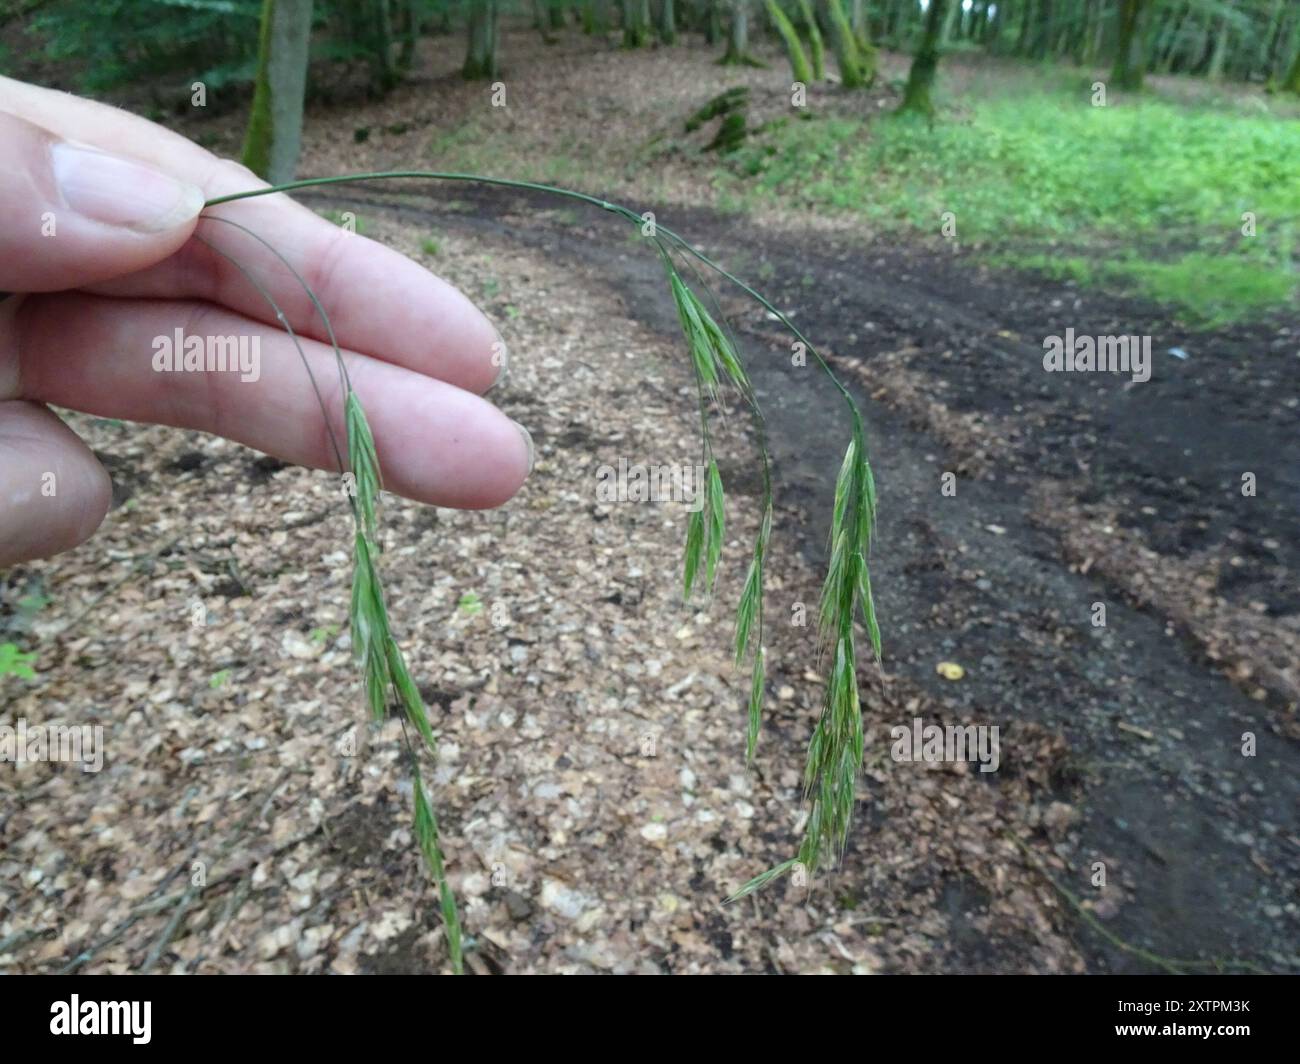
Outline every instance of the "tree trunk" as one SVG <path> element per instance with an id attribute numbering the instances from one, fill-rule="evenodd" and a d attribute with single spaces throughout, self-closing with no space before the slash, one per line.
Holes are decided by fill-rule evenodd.
<path id="1" fill-rule="evenodd" d="M 392 53 L 393 37 L 388 0 L 373 0 L 369 6 L 370 21 L 369 32 L 371 79 L 371 90 L 381 95 L 393 89 L 399 80 Z"/>
<path id="2" fill-rule="evenodd" d="M 961 8 L 959 3 L 952 3 L 949 7 L 947 14 L 944 21 L 941 37 L 941 44 L 946 44 L 953 38 L 953 31 L 961 12 Z"/>
<path id="3" fill-rule="evenodd" d="M 860 47 L 866 47 L 870 41 L 870 36 L 866 14 L 866 7 L 865 0 L 852 0 L 850 11 L 851 26 L 856 40 Z"/>
<path id="4" fill-rule="evenodd" d="M 1281 86 L 1282 91 L 1300 95 L 1300 51 L 1298 51 L 1291 65 L 1288 73 Z"/>
<path id="5" fill-rule="evenodd" d="M 812 0 L 799 0 L 800 17 L 809 39 L 809 46 L 813 78 L 818 81 L 824 80 L 826 75 L 825 66 L 825 50 L 824 43 L 813 7 Z"/>
<path id="6" fill-rule="evenodd" d="M 1035 59 L 1044 59 L 1049 55 L 1053 20 L 1053 7 L 1052 0 L 1039 0 L 1034 39 L 1034 45 L 1031 52 L 1031 57 Z"/>
<path id="7" fill-rule="evenodd" d="M 1084 0 L 1084 4 L 1081 22 L 1075 42 L 1073 53 L 1075 61 L 1079 66 L 1085 66 L 1092 62 L 1091 45 L 1093 37 L 1093 29 L 1097 15 L 1097 0 Z"/>
<path id="8" fill-rule="evenodd" d="M 581 21 L 583 33 L 591 35 L 596 34 L 603 34 L 606 30 L 606 25 L 604 9 L 605 0 L 584 0 L 581 9 Z"/>
<path id="9" fill-rule="evenodd" d="M 398 71 L 402 74 L 409 72 L 411 68 L 421 29 L 421 5 L 420 0 L 407 0 L 404 9 L 404 20 L 402 44 L 397 63 Z"/>
<path id="10" fill-rule="evenodd" d="M 1027 55 L 1031 46 L 1032 15 L 1034 7 L 1034 0 L 1022 0 L 1021 19 L 1015 50 L 1016 55 Z"/>
<path id="11" fill-rule="evenodd" d="M 1160 73 L 1169 73 L 1173 68 L 1179 54 L 1184 27 L 1188 18 L 1188 12 L 1183 11 L 1169 17 L 1166 21 L 1168 27 L 1163 40 L 1153 52 L 1153 58 L 1159 55 L 1159 62 L 1158 69 Z M 1153 60 L 1152 67 L 1157 69 Z"/>
<path id="12" fill-rule="evenodd" d="M 1146 62 L 1143 44 L 1146 16 L 1149 9 L 1149 0 L 1119 0 L 1117 15 L 1118 41 L 1111 79 L 1118 87 L 1128 90 L 1139 90 L 1142 86 Z"/>
<path id="13" fill-rule="evenodd" d="M 661 0 L 658 25 L 659 37 L 662 43 L 670 45 L 676 42 L 676 33 L 674 0 Z"/>
<path id="14" fill-rule="evenodd" d="M 895 0 L 887 12 L 887 26 L 884 37 L 891 42 L 893 47 L 899 47 L 903 40 L 906 28 L 907 14 L 914 5 L 910 0 Z"/>
<path id="15" fill-rule="evenodd" d="M 808 85 L 814 80 L 814 72 L 796 30 L 776 0 L 766 0 L 766 9 L 773 24 L 785 44 L 791 68 L 792 80 Z"/>
<path id="16" fill-rule="evenodd" d="M 1273 79 L 1276 65 L 1276 55 L 1281 35 L 1282 23 L 1282 0 L 1274 0 L 1269 19 L 1267 32 L 1261 37 L 1257 63 L 1263 70 L 1266 83 Z"/>
<path id="17" fill-rule="evenodd" d="M 832 29 L 832 45 L 835 53 L 843 87 L 849 89 L 866 87 L 874 80 L 875 66 L 874 48 L 869 58 L 860 55 L 851 27 L 845 14 L 840 0 L 826 0 L 827 10 Z"/>
<path id="18" fill-rule="evenodd" d="M 724 65 L 747 65 L 753 62 L 748 51 L 749 0 L 732 0 L 732 16 L 726 53 L 721 61 Z"/>
<path id="19" fill-rule="evenodd" d="M 722 35 L 720 4 L 722 0 L 707 0 L 708 6 L 704 30 L 705 42 L 710 45 L 715 45 L 720 42 Z"/>
<path id="20" fill-rule="evenodd" d="M 1218 81 L 1222 79 L 1224 65 L 1230 33 L 1228 20 L 1225 14 L 1220 20 L 1208 71 L 1208 78 L 1213 81 Z"/>
<path id="21" fill-rule="evenodd" d="M 264 0 L 259 41 L 259 57 L 252 111 L 242 154 L 244 164 L 271 184 L 280 184 L 293 179 L 300 150 L 313 0 Z"/>
<path id="22" fill-rule="evenodd" d="M 947 4 L 957 0 L 930 0 L 921 41 L 911 66 L 902 104 L 899 109 L 900 113 L 918 113 L 932 118 L 934 109 L 931 93 L 939 59 L 939 41 Z"/>
<path id="23" fill-rule="evenodd" d="M 649 7 L 649 0 L 623 0 L 623 47 L 628 48 L 638 48 L 649 44 L 651 32 L 651 23 Z"/>
<path id="24" fill-rule="evenodd" d="M 496 0 L 472 0 L 468 30 L 468 45 L 462 75 L 466 80 L 493 79 L 498 76 L 498 59 L 497 55 L 498 13 Z"/>

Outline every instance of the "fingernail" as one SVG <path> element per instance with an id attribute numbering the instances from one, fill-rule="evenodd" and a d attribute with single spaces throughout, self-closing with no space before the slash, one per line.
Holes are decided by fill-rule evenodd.
<path id="1" fill-rule="evenodd" d="M 535 463 L 535 449 L 533 440 L 528 430 L 521 424 L 512 420 L 512 422 L 519 431 L 523 437 L 527 447 L 528 459 L 528 474 L 532 473 Z"/>
<path id="2" fill-rule="evenodd" d="M 484 394 L 489 393 L 503 383 L 507 377 L 509 366 L 509 356 L 507 346 L 498 334 L 497 340 L 493 343 L 491 360 L 493 364 L 498 367 L 497 376 Z"/>
<path id="3" fill-rule="evenodd" d="M 159 232 L 174 228 L 197 216 L 204 204 L 203 192 L 195 186 L 182 182 L 143 164 L 71 142 L 56 142 L 51 149 L 53 174 L 65 204 L 73 211 L 94 221 L 144 232 Z"/>

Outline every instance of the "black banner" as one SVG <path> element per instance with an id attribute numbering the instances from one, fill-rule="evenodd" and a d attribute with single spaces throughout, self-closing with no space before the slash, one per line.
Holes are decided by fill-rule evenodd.
<path id="1" fill-rule="evenodd" d="M 575 1007 L 571 989 L 558 1000 L 538 985 L 486 988 L 481 980 L 419 977 L 314 978 L 300 977 L 211 977 L 195 979 L 152 977 L 16 977 L 2 981 L 4 1056 L 15 1061 L 22 1050 L 58 1050 L 62 1042 L 82 1053 L 256 1049 L 328 1050 L 333 1053 L 390 1046 L 443 1028 L 450 1037 L 495 1045 L 513 1030 L 578 1045 L 597 1032 L 611 1033 Z M 975 1044 L 1066 1049 L 1129 1045 L 1179 1051 L 1200 1045 L 1222 1055 L 1291 1046 L 1296 1028 L 1295 983 L 1279 977 L 876 977 L 852 987 L 770 980 L 771 1018 L 790 1035 L 795 1053 L 805 1042 L 809 1010 L 822 1011 L 824 1033 L 833 1037 L 919 1041 L 922 1049 Z M 752 979 L 725 989 L 715 986 L 707 999 L 670 982 L 631 984 L 607 979 L 599 987 L 588 982 L 580 993 L 601 1002 L 600 1012 L 616 1028 L 627 1022 L 644 1036 L 659 1025 L 681 1053 L 703 1020 L 712 1030 L 742 1033 L 765 993 Z M 482 1018 L 509 1015 L 504 1026 Z M 817 998 L 800 1000 L 813 984 Z"/>

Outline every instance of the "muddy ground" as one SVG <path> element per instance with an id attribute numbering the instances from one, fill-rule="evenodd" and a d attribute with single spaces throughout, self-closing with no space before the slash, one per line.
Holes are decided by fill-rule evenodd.
<path id="1" fill-rule="evenodd" d="M 881 511 L 873 567 L 885 660 L 860 672 L 871 739 L 854 833 L 840 870 L 805 892 L 784 882 L 740 905 L 718 904 L 729 889 L 791 853 L 799 835 L 799 769 L 820 698 L 812 634 L 785 622 L 795 602 L 816 602 L 833 481 L 848 430 L 829 384 L 812 368 L 791 365 L 789 346 L 767 314 L 720 289 L 767 415 L 778 499 L 771 593 L 769 717 L 754 770 L 743 762 L 744 679 L 726 661 L 734 572 L 710 607 L 683 607 L 677 591 L 681 512 L 595 503 L 591 471 L 601 462 L 685 462 L 693 452 L 689 373 L 658 263 L 608 216 L 510 192 L 406 186 L 303 195 L 315 208 L 355 211 L 373 234 L 413 254 L 430 231 L 443 246 L 431 265 L 473 294 L 502 325 L 514 357 L 500 405 L 532 430 L 542 458 L 525 492 L 496 516 L 389 507 L 391 586 L 445 750 L 434 778 L 477 971 L 1013 971 L 1300 970 L 1300 678 L 1300 471 L 1295 460 L 1300 386 L 1300 323 L 1285 319 L 1194 333 L 1143 302 L 987 269 L 959 248 L 898 244 L 653 201 L 639 205 L 755 284 L 820 343 L 867 412 Z M 41 675 L 29 688 L 8 680 L 6 712 L 34 720 L 94 711 L 129 742 L 123 763 L 95 777 L 41 768 L 0 796 L 0 960 L 12 970 L 432 971 L 447 960 L 430 895 L 410 851 L 400 757 L 389 732 L 372 736 L 361 759 L 339 757 L 333 743 L 361 714 L 343 640 L 314 633 L 345 618 L 345 519 L 331 508 L 327 478 L 255 461 L 234 445 L 83 421 L 123 492 L 108 530 L 70 557 L 7 575 L 4 618 L 17 626 L 16 596 L 37 586 L 55 602 L 38 622 Z M 916 718 L 999 726 L 1003 767 L 990 775 L 892 762 L 888 730 Z M 1072 326 L 1079 335 L 1151 334 L 1152 380 L 1043 373 L 1042 340 Z M 756 516 L 753 442 L 737 423 L 722 452 L 737 537 L 727 556 L 738 567 Z M 195 593 L 225 619 L 219 647 L 181 623 Z M 509 607 L 505 626 L 457 607 L 466 590 Z M 183 890 L 197 852 L 220 869 L 211 888 Z M 939 662 L 962 665 L 961 680 L 940 676 Z"/>

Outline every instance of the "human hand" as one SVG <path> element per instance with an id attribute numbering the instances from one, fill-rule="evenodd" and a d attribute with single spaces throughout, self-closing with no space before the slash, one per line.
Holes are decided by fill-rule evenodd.
<path id="1" fill-rule="evenodd" d="M 339 439 L 343 439 L 342 395 L 327 335 L 306 293 L 270 251 L 226 225 L 198 218 L 204 200 L 265 185 L 249 172 L 150 122 L 108 106 L 0 77 L 0 291 L 19 293 L 0 302 L 0 565 L 51 555 L 81 543 L 101 524 L 110 503 L 110 479 L 84 443 L 43 404 L 53 404 L 100 416 L 193 428 L 216 433 L 296 464 L 337 469 L 324 417 L 296 349 L 263 297 L 233 264 L 195 236 L 227 249 L 270 291 L 298 336 Z M 270 241 L 314 290 L 330 317 L 352 381 L 371 424 L 386 488 L 412 499 L 456 508 L 499 506 L 517 491 L 532 466 L 532 444 L 527 432 L 481 397 L 505 370 L 504 348 L 492 324 L 465 296 L 401 254 L 333 225 L 278 193 L 212 208 Z M 154 368 L 155 340 L 184 335 L 258 338 L 261 369 L 255 381 L 237 371 L 158 372 Z"/>

